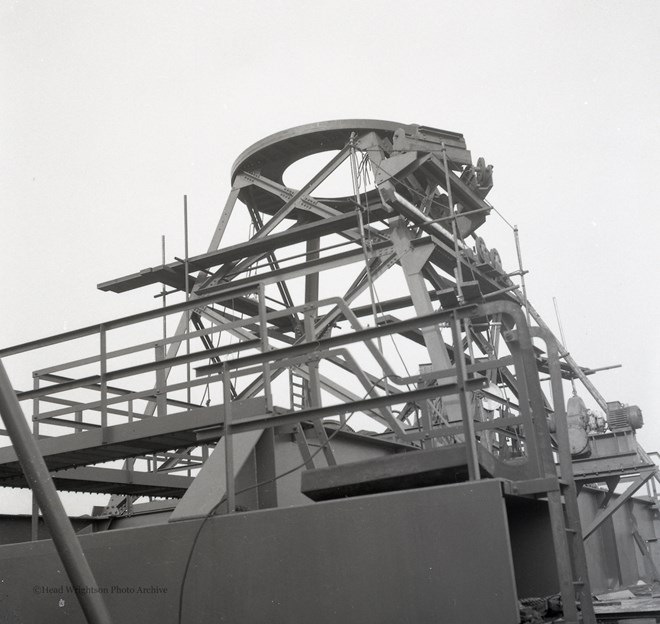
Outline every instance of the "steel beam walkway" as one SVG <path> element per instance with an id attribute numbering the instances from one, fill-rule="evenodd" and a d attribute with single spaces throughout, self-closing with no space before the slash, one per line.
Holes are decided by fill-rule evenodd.
<path id="1" fill-rule="evenodd" d="M 224 419 L 224 406 L 213 406 L 106 427 L 104 436 L 101 428 L 57 437 L 40 439 L 38 444 L 47 466 L 51 472 L 145 455 L 156 452 L 197 445 L 197 430 L 213 428 L 217 440 L 222 435 L 222 428 L 216 426 Z M 120 482 L 113 485 L 108 468 L 68 471 L 54 475 L 55 480 L 68 489 L 79 491 L 94 492 L 148 494 L 162 496 L 181 496 L 189 481 L 181 477 L 159 474 L 133 473 L 133 482 L 127 470 L 112 470 Z M 27 487 L 14 449 L 10 447 L 0 448 L 0 485 L 14 487 Z M 266 400 L 262 397 L 232 402 L 232 417 L 237 420 L 248 417 L 266 415 Z"/>

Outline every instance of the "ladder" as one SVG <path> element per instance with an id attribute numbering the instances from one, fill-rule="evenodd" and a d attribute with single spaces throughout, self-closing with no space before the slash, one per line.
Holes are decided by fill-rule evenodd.
<path id="1" fill-rule="evenodd" d="M 292 367 L 289 370 L 289 380 L 290 408 L 292 412 L 301 410 L 310 407 L 309 383 L 307 379 L 296 373 Z M 313 427 L 328 465 L 332 466 L 337 464 L 328 436 L 322 423 L 318 420 L 314 420 Z M 301 422 L 294 426 L 294 438 L 297 443 L 306 468 L 314 468 L 313 456 L 310 451 L 306 436 Z"/>
<path id="2" fill-rule="evenodd" d="M 291 411 L 298 411 L 303 409 L 309 405 L 307 384 L 305 379 L 294 372 L 293 368 L 289 368 L 290 407 Z"/>
<path id="3" fill-rule="evenodd" d="M 591 596 L 591 589 L 588 577 L 587 562 L 583 542 L 575 484 L 571 470 L 565 471 L 561 464 L 562 472 L 559 481 L 559 489 L 548 492 L 547 496 L 558 575 L 563 606 L 564 619 L 567 624 L 597 624 Z M 581 609 L 579 613 L 577 608 L 579 602 Z"/>

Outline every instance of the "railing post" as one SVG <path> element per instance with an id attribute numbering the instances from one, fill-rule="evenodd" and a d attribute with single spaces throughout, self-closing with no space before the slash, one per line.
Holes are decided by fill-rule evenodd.
<path id="1" fill-rule="evenodd" d="M 107 373 L 107 342 L 106 329 L 104 324 L 99 325 L 100 347 L 100 366 L 101 388 L 101 435 L 102 443 L 107 443 L 107 394 L 107 381 L 106 377 Z"/>
<path id="2" fill-rule="evenodd" d="M 167 377 L 166 369 L 160 368 L 156 368 L 156 398 L 157 416 L 162 416 L 166 415 L 167 408 L 166 399 L 166 391 L 165 389 Z M 165 346 L 159 343 L 155 343 L 155 359 L 157 362 L 165 359 Z"/>
<path id="3" fill-rule="evenodd" d="M 37 498 L 32 490 L 32 505 L 31 528 L 31 541 L 38 541 L 39 513 L 39 508 Z M 38 442 L 39 436 L 39 415 L 40 405 L 39 398 L 37 397 L 33 399 L 33 436 Z M 38 374 L 34 373 L 33 382 L 33 388 L 38 391 L 40 384 L 40 380 Z"/>

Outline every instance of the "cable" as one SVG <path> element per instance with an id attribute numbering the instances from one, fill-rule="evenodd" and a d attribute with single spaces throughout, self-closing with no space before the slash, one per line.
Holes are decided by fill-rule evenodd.
<path id="1" fill-rule="evenodd" d="M 205 515 L 193 539 L 182 577 L 179 594 L 178 609 L 178 624 L 182 624 L 183 606 L 183 599 L 186 581 L 195 550 L 202 531 L 208 520 L 215 515 L 222 504 L 227 502 L 227 498 L 223 498 Z M 254 484 L 236 492 L 236 496 L 271 483 L 275 483 L 280 479 L 306 467 L 306 462 L 304 462 L 292 468 L 269 479 Z M 336 437 L 346 426 L 351 417 L 357 412 L 352 411 L 334 432 L 323 442 L 319 446 L 311 455 L 307 461 L 312 460 L 329 445 L 330 441 Z M 371 387 L 367 390 L 361 400 L 367 399 L 372 390 L 388 375 L 384 375 L 372 383 Z"/>
<path id="2" fill-rule="evenodd" d="M 392 334 L 390 334 L 389 337 L 402 364 L 407 376 L 412 377 L 409 370 L 404 359 L 401 354 L 397 344 Z M 374 293 L 376 301 L 376 304 L 380 311 L 381 316 L 384 313 L 380 299 L 378 295 L 377 290 L 374 283 Z M 410 384 L 405 384 L 409 391 L 410 389 Z"/>
<path id="3" fill-rule="evenodd" d="M 489 204 L 489 205 L 500 217 L 513 231 L 515 229 L 513 225 L 501 214 L 499 210 L 498 210 L 493 206 Z"/>
<path id="4" fill-rule="evenodd" d="M 351 146 L 350 159 L 352 183 L 357 205 L 356 213 L 357 211 L 360 239 L 365 265 L 365 271 L 370 297 L 374 326 L 378 326 L 378 320 L 374 282 L 370 267 L 370 259 L 367 250 L 372 249 L 371 244 L 371 238 L 366 236 L 360 200 L 360 170 L 365 167 L 366 155 L 363 156 L 362 162 L 358 165 L 355 153 L 356 151 L 354 144 L 354 134 L 351 137 Z M 381 337 L 377 336 L 378 349 L 382 355 L 384 352 Z M 368 198 L 365 185 L 366 211 L 369 216 L 369 207 Z M 386 379 L 385 384 L 386 393 L 388 392 Z"/>

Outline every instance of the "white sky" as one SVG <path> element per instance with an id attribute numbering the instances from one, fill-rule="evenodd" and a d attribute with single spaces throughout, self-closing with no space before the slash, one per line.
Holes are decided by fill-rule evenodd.
<path id="1" fill-rule="evenodd" d="M 592 377 L 606 399 L 640 405 L 647 423 L 638 436 L 648 451 L 660 447 L 660 422 L 653 399 L 660 374 L 657 279 L 659 222 L 655 200 L 660 154 L 659 114 L 660 4 L 656 1 L 449 2 L 445 1 L 219 2 L 65 2 L 57 1 L 13 2 L 0 0 L 0 191 L 2 196 L 0 230 L 0 345 L 5 346 L 154 307 L 153 290 L 120 296 L 97 291 L 95 284 L 160 263 L 161 234 L 167 236 L 168 260 L 183 255 L 182 195 L 189 194 L 190 254 L 204 252 L 228 192 L 230 165 L 241 151 L 264 136 L 292 126 L 329 119 L 370 118 L 422 124 L 462 132 L 475 158 L 482 155 L 494 166 L 495 186 L 488 199 L 520 230 L 531 301 L 554 328 L 553 296 L 558 298 L 569 350 L 580 363 L 593 367 L 621 363 L 623 368 Z M 497 246 L 508 269 L 516 268 L 511 231 L 492 215 L 480 232 L 490 246 Z M 7 361 L 18 387 L 30 378 Z"/>

